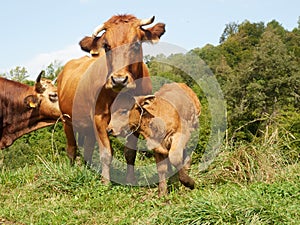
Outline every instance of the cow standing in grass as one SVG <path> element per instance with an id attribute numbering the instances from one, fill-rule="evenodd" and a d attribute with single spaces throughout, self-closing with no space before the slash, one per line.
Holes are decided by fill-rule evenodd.
<path id="1" fill-rule="evenodd" d="M 94 56 L 90 57 L 85 57 L 68 62 L 58 77 L 58 91 L 60 108 L 63 114 L 69 115 L 65 117 L 64 128 L 67 139 L 67 154 L 73 163 L 76 157 L 77 146 L 74 131 L 77 131 L 85 136 L 84 145 L 84 157 L 86 162 L 91 163 L 95 140 L 99 142 L 100 158 L 102 166 L 102 181 L 107 184 L 110 179 L 110 168 L 113 152 L 106 129 L 110 119 L 110 107 L 116 97 L 121 90 L 132 90 L 132 94 L 137 95 L 143 95 L 152 93 L 152 87 L 147 68 L 143 61 L 142 42 L 149 42 L 153 43 L 158 41 L 165 31 L 165 24 L 159 23 L 149 28 L 144 28 L 144 26 L 153 23 L 154 17 L 145 20 L 137 18 L 131 15 L 119 15 L 113 17 L 103 24 L 99 25 L 95 30 L 92 37 L 85 37 L 80 43 L 81 48 L 85 51 L 89 52 Z M 125 150 L 125 156 L 128 165 L 127 172 L 127 182 L 131 183 L 134 182 L 134 166 L 136 139 L 129 136 L 127 147 Z M 103 32 L 100 36 L 96 36 L 101 32 Z"/>
<path id="2" fill-rule="evenodd" d="M 168 172 L 170 169 L 170 163 L 177 169 L 180 182 L 184 185 L 192 189 L 194 188 L 194 180 L 187 174 L 190 164 L 190 158 L 189 154 L 185 149 L 191 135 L 191 132 L 198 127 L 198 120 L 201 110 L 201 106 L 197 96 L 186 84 L 180 83 L 165 84 L 155 95 L 150 95 L 134 97 L 135 101 L 133 107 L 129 108 L 125 105 L 123 100 L 119 102 L 115 101 L 116 109 L 113 113 L 108 128 L 108 132 L 116 136 L 120 135 L 125 136 L 137 132 L 145 137 L 148 149 L 153 150 L 156 161 L 159 178 L 159 195 L 163 195 L 167 193 L 167 189 L 166 180 Z"/>

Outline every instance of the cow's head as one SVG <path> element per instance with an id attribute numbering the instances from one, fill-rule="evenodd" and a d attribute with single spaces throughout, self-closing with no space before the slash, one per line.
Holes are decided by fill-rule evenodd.
<path id="1" fill-rule="evenodd" d="M 35 83 L 34 90 L 35 93 L 25 97 L 24 102 L 29 109 L 33 109 L 38 110 L 41 117 L 45 118 L 58 119 L 61 114 L 59 107 L 58 102 L 57 88 L 51 80 L 43 78 L 41 78 L 44 73 L 46 72 L 42 71 L 41 72 L 38 76 Z"/>
<path id="2" fill-rule="evenodd" d="M 121 15 L 117 16 L 114 16 L 103 24 L 95 28 L 92 37 L 86 37 L 81 40 L 80 43 L 82 50 L 89 52 L 93 55 L 98 55 L 101 51 L 105 51 L 106 55 L 108 71 L 108 76 L 106 86 L 106 88 L 111 88 L 115 91 L 119 91 L 123 88 L 135 88 L 136 85 L 134 80 L 142 77 L 142 64 L 143 60 L 142 43 L 147 42 L 153 43 L 158 42 L 160 38 L 165 32 L 165 24 L 161 23 L 158 23 L 152 27 L 146 29 L 142 27 L 153 23 L 154 17 L 147 19 L 138 19 L 131 15 Z M 102 31 L 104 31 L 100 37 L 96 36 Z"/>

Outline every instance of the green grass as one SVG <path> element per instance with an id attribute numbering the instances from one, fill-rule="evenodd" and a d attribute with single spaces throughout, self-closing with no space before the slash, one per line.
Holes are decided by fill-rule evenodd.
<path id="1" fill-rule="evenodd" d="M 11 147 L 0 152 L 0 224 L 136 224 L 299 224 L 300 218 L 300 164 L 297 158 L 287 157 L 286 150 L 281 147 L 283 138 L 272 134 L 251 143 L 241 143 L 224 147 L 213 163 L 204 171 L 200 171 L 200 164 L 194 161 L 190 173 L 197 183 L 196 188 L 192 191 L 182 186 L 175 184 L 170 187 L 170 195 L 158 199 L 157 187 L 153 185 L 145 187 L 136 187 L 114 184 L 107 186 L 101 185 L 100 176 L 96 171 L 85 167 L 79 159 L 74 166 L 70 166 L 69 162 L 63 149 L 64 141 L 56 143 L 57 147 L 54 151 L 46 138 L 37 139 L 29 135 L 26 140 L 20 139 Z M 138 164 L 145 163 L 151 159 L 138 156 Z M 122 157 L 122 152 L 118 150 L 115 156 Z M 299 148 L 295 148 L 293 152 L 299 153 Z"/>
<path id="2" fill-rule="evenodd" d="M 191 191 L 181 186 L 172 190 L 169 196 L 162 198 L 157 198 L 157 188 L 139 187 L 133 187 L 118 185 L 105 186 L 101 184 L 98 173 L 79 165 L 71 167 L 68 161 L 63 159 L 58 162 L 45 161 L 41 158 L 36 158 L 36 164 L 12 170 L 1 169 L 0 178 L 0 223 L 9 224 L 146 224 L 297 224 L 300 219 L 300 186 L 299 165 L 288 166 L 277 175 L 271 183 L 265 182 L 253 182 L 249 184 L 234 183 L 230 181 L 215 183 L 205 181 L 208 175 L 203 173 L 197 175 L 197 167 L 193 166 L 192 174 L 197 177 L 198 185 L 196 189 Z"/>

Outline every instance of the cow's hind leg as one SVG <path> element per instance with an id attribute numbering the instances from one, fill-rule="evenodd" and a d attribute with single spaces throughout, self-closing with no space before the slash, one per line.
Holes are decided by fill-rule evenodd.
<path id="1" fill-rule="evenodd" d="M 71 165 L 73 165 L 75 161 L 77 154 L 77 148 L 76 141 L 73 130 L 73 126 L 67 122 L 65 122 L 64 125 L 64 129 L 67 141 L 67 154 L 70 160 Z"/>
<path id="2" fill-rule="evenodd" d="M 193 179 L 188 175 L 187 171 L 189 166 L 185 166 L 184 163 L 189 163 L 187 158 L 184 159 L 184 153 L 183 155 L 185 145 L 186 143 L 185 139 L 182 135 L 182 134 L 179 133 L 174 135 L 173 139 L 169 153 L 169 159 L 172 165 L 175 166 L 178 171 L 178 174 L 180 182 L 185 186 L 191 188 L 189 189 L 194 189 L 195 183 Z"/>

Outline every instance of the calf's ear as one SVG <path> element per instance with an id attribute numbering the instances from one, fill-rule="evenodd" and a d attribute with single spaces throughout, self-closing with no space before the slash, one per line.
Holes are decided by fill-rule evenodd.
<path id="1" fill-rule="evenodd" d="M 152 104 L 150 103 L 155 99 L 155 95 L 147 95 L 145 96 L 136 96 L 134 97 L 135 101 L 138 106 L 143 107 L 146 105 Z"/>
<path id="2" fill-rule="evenodd" d="M 152 106 L 155 99 L 155 95 L 148 95 L 146 96 L 141 96 L 135 97 L 136 102 L 136 106 L 137 105 L 141 108 L 149 113 L 154 115 L 155 110 Z"/>
<path id="3" fill-rule="evenodd" d="M 24 98 L 24 103 L 27 107 L 29 109 L 35 108 L 39 107 L 39 100 L 37 96 L 35 95 L 30 95 Z"/>

